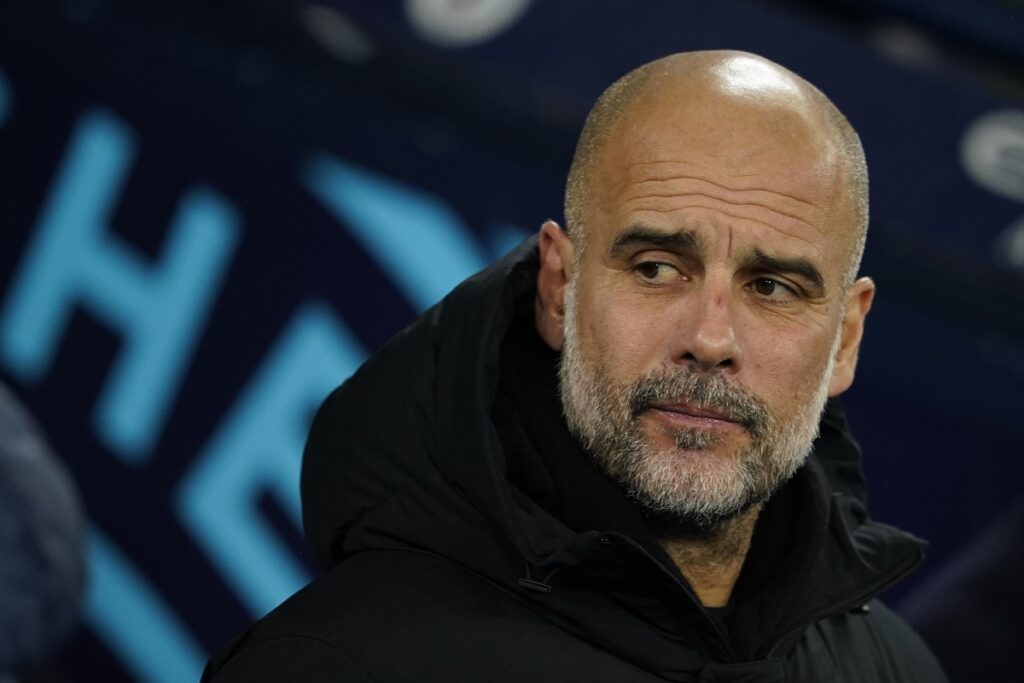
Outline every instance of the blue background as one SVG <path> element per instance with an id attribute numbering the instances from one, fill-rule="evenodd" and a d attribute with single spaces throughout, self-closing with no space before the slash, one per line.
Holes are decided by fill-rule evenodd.
<path id="1" fill-rule="evenodd" d="M 593 99 L 615 78 L 643 61 L 675 51 L 727 47 L 757 51 L 799 72 L 830 95 L 862 134 L 872 176 L 872 227 L 864 268 L 880 285 L 848 410 L 864 450 L 874 516 L 932 540 L 929 564 L 889 599 L 898 604 L 1022 493 L 1020 390 L 1024 381 L 1024 291 L 1013 239 L 1024 227 L 1024 130 L 1020 82 L 1001 77 L 1024 57 L 1022 13 L 1007 3 L 823 2 L 813 14 L 800 3 L 646 1 L 502 2 L 125 2 L 81 0 L 0 7 L 0 375 L 32 411 L 79 484 L 90 518 L 90 582 L 81 626 L 55 656 L 55 670 L 71 681 L 196 681 L 206 656 L 307 581 L 314 569 L 301 539 L 297 479 L 306 428 L 319 401 L 414 315 L 560 211 L 562 185 L 579 127 Z M 1005 112 L 1009 125 L 985 124 L 992 112 Z"/>

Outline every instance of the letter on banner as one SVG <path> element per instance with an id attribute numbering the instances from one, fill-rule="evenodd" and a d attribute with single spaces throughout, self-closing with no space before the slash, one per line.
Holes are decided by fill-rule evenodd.
<path id="1" fill-rule="evenodd" d="M 204 449 L 182 483 L 176 501 L 179 517 L 255 618 L 263 615 L 310 580 L 306 571 L 261 517 L 257 505 L 262 493 L 271 492 L 297 526 L 301 528 L 299 481 L 302 450 L 314 412 L 329 392 L 355 371 L 365 356 L 361 346 L 326 305 L 308 304 L 297 314 L 214 437 Z"/>
<path id="2" fill-rule="evenodd" d="M 98 528 L 92 527 L 88 546 L 89 584 L 84 607 L 84 616 L 91 628 L 106 644 L 136 680 L 154 683 L 176 683 L 180 681 L 197 681 L 207 656 L 187 626 L 125 554 Z"/>
<path id="3" fill-rule="evenodd" d="M 186 192 L 176 210 L 158 264 L 149 264 L 124 242 L 108 234 L 109 219 L 135 153 L 131 131 L 110 113 L 97 110 L 84 114 L 76 126 L 68 150 L 0 317 L 0 355 L 13 373 L 25 382 L 37 382 L 48 371 L 75 305 L 80 305 L 122 334 L 123 345 L 99 398 L 96 415 L 98 433 L 118 455 L 135 463 L 145 458 L 159 432 L 238 237 L 236 210 L 210 189 L 194 188 Z"/>
<path id="4" fill-rule="evenodd" d="M 310 191 L 333 213 L 401 290 L 414 309 L 423 310 L 437 302 L 461 281 L 486 266 L 489 260 L 481 251 L 473 235 L 450 207 L 436 197 L 393 180 L 353 166 L 327 155 L 320 154 L 313 157 L 304 169 L 303 175 Z"/>
<path id="5" fill-rule="evenodd" d="M 0 127 L 4 124 L 10 115 L 12 98 L 9 85 L 3 71 L 0 69 Z"/>

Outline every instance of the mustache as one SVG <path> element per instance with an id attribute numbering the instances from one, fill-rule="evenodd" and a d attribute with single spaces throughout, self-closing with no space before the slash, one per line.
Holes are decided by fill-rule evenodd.
<path id="1" fill-rule="evenodd" d="M 686 403 L 719 411 L 745 428 L 755 438 L 763 434 L 769 422 L 771 413 L 765 403 L 746 391 L 732 385 L 720 374 L 701 374 L 687 367 L 675 371 L 659 373 L 640 378 L 629 388 L 628 401 L 631 417 L 635 418 L 655 404 L 664 403 Z"/>

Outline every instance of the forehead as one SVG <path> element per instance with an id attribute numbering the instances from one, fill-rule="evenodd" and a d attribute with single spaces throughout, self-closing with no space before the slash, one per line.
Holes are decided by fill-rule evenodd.
<path id="1" fill-rule="evenodd" d="M 813 116 L 798 109 L 701 100 L 640 102 L 616 125 L 594 165 L 588 210 L 588 242 L 608 246 L 618 232 L 637 222 L 673 230 L 699 230 L 712 236 L 722 231 L 762 246 L 816 252 L 826 270 L 841 269 L 853 231 L 854 217 L 837 145 L 824 132 Z"/>

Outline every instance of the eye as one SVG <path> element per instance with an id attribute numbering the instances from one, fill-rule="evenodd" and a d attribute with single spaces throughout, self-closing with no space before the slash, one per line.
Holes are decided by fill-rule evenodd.
<path id="1" fill-rule="evenodd" d="M 675 267 L 668 263 L 653 261 L 646 261 L 637 264 L 634 268 L 635 271 L 645 282 L 654 284 L 665 283 L 670 281 L 679 275 L 679 271 Z"/>
<path id="2" fill-rule="evenodd" d="M 759 296 L 772 302 L 779 303 L 788 303 L 794 301 L 798 298 L 797 292 L 791 287 L 784 284 L 773 278 L 767 277 L 760 277 L 753 280 L 750 285 L 751 289 Z"/>

